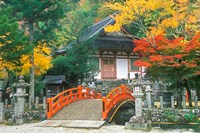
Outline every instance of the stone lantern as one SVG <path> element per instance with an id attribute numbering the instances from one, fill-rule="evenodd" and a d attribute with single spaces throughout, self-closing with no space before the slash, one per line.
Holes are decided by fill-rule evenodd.
<path id="1" fill-rule="evenodd" d="M 144 94 L 142 91 L 142 80 L 139 79 L 138 78 L 134 84 L 133 91 L 133 95 L 135 98 L 135 115 L 139 117 L 140 116 L 142 116 L 142 98 Z"/>
<path id="2" fill-rule="evenodd" d="M 127 121 L 125 124 L 125 128 L 128 129 L 146 130 L 149 126 L 149 124 L 146 118 L 145 117 L 147 116 L 143 116 L 142 109 L 142 98 L 144 94 L 142 91 L 142 87 L 144 84 L 143 80 L 138 78 L 136 78 L 136 80 L 133 85 L 133 94 L 132 94 L 135 98 L 135 116 L 131 117 L 131 118 L 128 123 Z"/>
<path id="3" fill-rule="evenodd" d="M 25 105 L 25 97 L 29 95 L 26 92 L 26 88 L 30 86 L 30 84 L 29 84 L 24 81 L 24 77 L 22 75 L 21 77 L 20 75 L 19 80 L 18 82 L 13 84 L 12 87 L 16 88 L 16 94 L 15 92 L 14 96 L 16 99 L 16 101 L 14 107 L 14 117 L 17 124 L 23 124 L 23 117 Z"/>

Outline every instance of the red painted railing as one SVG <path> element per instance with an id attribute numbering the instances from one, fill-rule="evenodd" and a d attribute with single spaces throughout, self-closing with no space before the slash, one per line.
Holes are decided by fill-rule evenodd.
<path id="1" fill-rule="evenodd" d="M 78 86 L 78 88 L 75 88 L 69 89 L 60 93 L 54 97 L 50 98 L 47 99 L 47 106 L 48 104 L 47 111 L 47 116 L 48 120 L 50 118 L 65 106 L 75 101 L 83 99 L 97 99 L 101 98 L 101 96 L 100 94 L 95 92 L 95 91 L 87 87 Z"/>
<path id="2" fill-rule="evenodd" d="M 120 102 L 128 99 L 133 99 L 134 101 L 134 97 L 132 95 L 132 90 L 128 88 L 128 87 L 123 84 L 121 86 L 116 88 L 109 93 L 106 97 L 102 97 L 103 108 L 102 113 L 102 117 L 105 121 L 106 118 L 107 120 L 108 114 L 111 110 L 112 108 L 116 106 L 116 104 Z"/>

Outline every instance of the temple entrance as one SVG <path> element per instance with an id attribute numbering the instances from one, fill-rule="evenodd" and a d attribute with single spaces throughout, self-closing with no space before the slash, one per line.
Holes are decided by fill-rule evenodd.
<path id="1" fill-rule="evenodd" d="M 103 58 L 102 61 L 102 69 L 101 73 L 102 75 L 102 79 L 115 79 L 116 77 L 116 62 L 115 58 Z"/>

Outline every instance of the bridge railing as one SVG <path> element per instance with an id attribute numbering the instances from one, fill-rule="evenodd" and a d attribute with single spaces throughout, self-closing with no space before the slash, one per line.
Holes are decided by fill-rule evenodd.
<path id="1" fill-rule="evenodd" d="M 65 106 L 75 101 L 83 99 L 97 99 L 101 98 L 101 94 L 99 93 L 97 93 L 93 90 L 87 87 L 79 86 L 76 88 L 72 88 L 64 91 L 60 93 L 54 97 L 50 98 L 47 99 L 47 117 L 48 119 L 52 117 L 55 114 L 61 109 Z"/>
<path id="2" fill-rule="evenodd" d="M 106 118 L 107 120 L 108 114 L 111 110 L 111 109 L 115 107 L 117 103 L 119 103 L 121 101 L 128 99 L 134 99 L 133 95 L 132 97 L 132 93 L 133 93 L 131 89 L 126 86 L 127 85 L 122 84 L 121 86 L 117 87 L 110 92 L 106 97 L 102 97 L 103 108 L 102 111 L 102 117 L 105 121 Z"/>

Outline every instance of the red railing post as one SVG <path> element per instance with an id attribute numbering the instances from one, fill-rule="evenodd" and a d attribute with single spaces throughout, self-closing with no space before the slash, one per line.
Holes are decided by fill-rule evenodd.
<path id="1" fill-rule="evenodd" d="M 122 93 L 126 92 L 125 91 L 125 85 L 123 84 L 121 84 L 120 88 L 122 89 Z"/>
<path id="2" fill-rule="evenodd" d="M 68 99 L 70 99 L 68 104 L 70 104 L 73 100 L 72 95 L 72 91 L 70 89 Z"/>
<path id="3" fill-rule="evenodd" d="M 78 93 L 79 99 L 82 99 L 82 86 L 80 84 L 78 87 Z"/>
<path id="4" fill-rule="evenodd" d="M 59 98 L 60 102 L 60 108 L 64 107 L 63 106 L 63 94 L 61 94 Z"/>
<path id="5" fill-rule="evenodd" d="M 48 119 L 52 117 L 52 102 L 51 98 L 47 98 L 47 117 Z"/>

